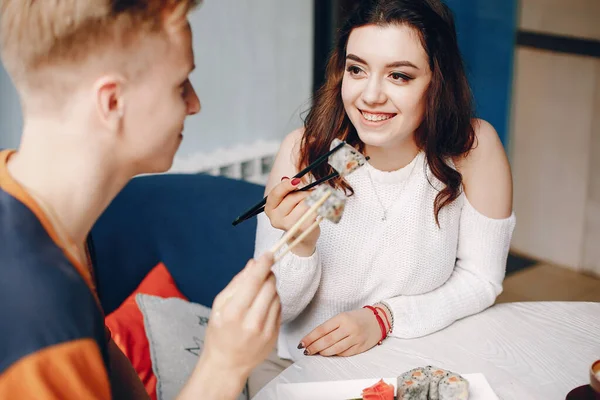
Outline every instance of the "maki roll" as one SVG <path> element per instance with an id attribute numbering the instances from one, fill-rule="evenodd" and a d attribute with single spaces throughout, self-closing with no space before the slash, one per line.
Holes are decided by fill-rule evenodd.
<path id="1" fill-rule="evenodd" d="M 317 214 L 330 221 L 337 224 L 340 220 L 343 214 L 344 208 L 345 208 L 346 198 L 343 194 L 329 186 L 324 184 L 322 184 L 315 189 L 305 200 L 306 204 L 310 207 L 316 203 L 329 192 L 331 192 L 331 194 L 317 210 Z"/>
<path id="2" fill-rule="evenodd" d="M 410 371 L 409 371 L 398 377 L 397 384 L 397 400 L 428 400 L 428 396 L 430 385 L 430 379 L 424 368 L 416 368 Z"/>
<path id="3" fill-rule="evenodd" d="M 438 386 L 439 394 L 439 400 L 467 400 L 469 396 L 469 385 L 468 381 L 463 378 L 459 375 L 451 373 L 440 381 Z"/>
<path id="4" fill-rule="evenodd" d="M 350 174 L 365 164 L 366 160 L 365 156 L 353 147 L 344 143 L 343 147 L 329 157 L 328 162 L 331 167 L 338 172 L 339 176 L 343 177 Z M 342 141 L 336 138 L 331 144 L 330 150 L 338 146 Z"/>
<path id="5" fill-rule="evenodd" d="M 450 374 L 449 371 L 432 366 L 426 366 L 425 370 L 430 379 L 429 400 L 439 400 L 439 395 L 438 388 L 439 384 L 442 379 Z"/>

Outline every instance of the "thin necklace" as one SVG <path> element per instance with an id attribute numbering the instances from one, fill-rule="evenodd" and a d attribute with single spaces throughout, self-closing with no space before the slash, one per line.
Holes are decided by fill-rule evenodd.
<path id="1" fill-rule="evenodd" d="M 413 165 L 408 176 L 404 181 L 402 186 L 398 193 L 392 200 L 388 207 L 385 207 L 381 199 L 378 194 L 371 176 L 371 173 L 369 169 L 367 169 L 367 174 L 374 193 L 378 202 L 381 207 L 383 212 L 381 220 L 383 222 L 387 221 L 388 213 L 390 209 L 402 195 L 406 186 L 412 175 L 414 169 L 417 163 L 416 160 L 416 155 L 414 160 L 413 158 Z"/>

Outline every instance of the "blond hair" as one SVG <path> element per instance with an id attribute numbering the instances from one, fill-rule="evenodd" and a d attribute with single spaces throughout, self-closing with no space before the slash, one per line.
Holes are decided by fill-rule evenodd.
<path id="1" fill-rule="evenodd" d="M 128 52 L 142 37 L 162 32 L 165 15 L 178 14 L 182 17 L 191 9 L 198 4 L 200 0 L 0 0 L 0 52 L 7 71 L 17 86 L 24 84 L 28 86 L 40 84 L 43 79 L 36 79 L 37 73 L 45 68 L 65 64 L 78 65 L 87 61 L 92 54 L 106 53 L 107 49 Z"/>

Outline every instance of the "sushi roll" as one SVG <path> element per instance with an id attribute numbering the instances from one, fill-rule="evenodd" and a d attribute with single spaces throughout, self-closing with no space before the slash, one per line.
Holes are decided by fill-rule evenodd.
<path id="1" fill-rule="evenodd" d="M 439 384 L 442 379 L 450 374 L 449 371 L 432 366 L 428 366 L 424 368 L 430 379 L 429 400 L 439 400 L 439 395 L 438 388 Z"/>
<path id="2" fill-rule="evenodd" d="M 353 147 L 347 144 L 346 143 L 343 147 L 331 155 L 328 160 L 329 165 L 335 169 L 341 177 L 343 177 L 348 175 L 365 164 L 366 160 L 365 156 Z M 335 138 L 331 144 L 330 149 L 337 147 L 342 141 Z"/>
<path id="3" fill-rule="evenodd" d="M 331 192 L 331 194 L 317 210 L 317 214 L 330 221 L 337 224 L 340 220 L 343 214 L 345 207 L 346 198 L 343 194 L 327 185 L 324 184 L 317 187 L 305 200 L 306 204 L 310 207 L 319 201 L 323 196 L 329 192 Z"/>
<path id="4" fill-rule="evenodd" d="M 410 371 L 409 371 L 398 377 L 397 384 L 397 400 L 428 400 L 428 395 L 430 384 L 430 379 L 424 368 L 416 368 Z"/>
<path id="5" fill-rule="evenodd" d="M 467 400 L 469 397 L 469 385 L 468 381 L 463 378 L 459 375 L 451 373 L 440 381 L 438 386 L 439 396 L 439 400 Z"/>

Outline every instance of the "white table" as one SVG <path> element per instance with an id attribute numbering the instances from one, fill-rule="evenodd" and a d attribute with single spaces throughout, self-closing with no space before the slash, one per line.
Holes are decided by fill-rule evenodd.
<path id="1" fill-rule="evenodd" d="M 410 340 L 390 338 L 367 352 L 348 358 L 336 357 L 307 356 L 288 368 L 255 396 L 256 400 L 277 399 L 276 384 L 281 383 L 292 383 L 396 376 L 417 366 L 433 365 L 460 373 L 483 373 L 499 398 L 503 400 L 519 400 L 538 399 L 543 400 L 564 399 L 568 392 L 575 387 L 589 383 L 588 371 L 594 361 L 600 358 L 600 303 L 568 302 L 532 302 L 503 304 L 496 305 L 479 314 L 458 321 L 446 329 L 425 337 Z"/>

